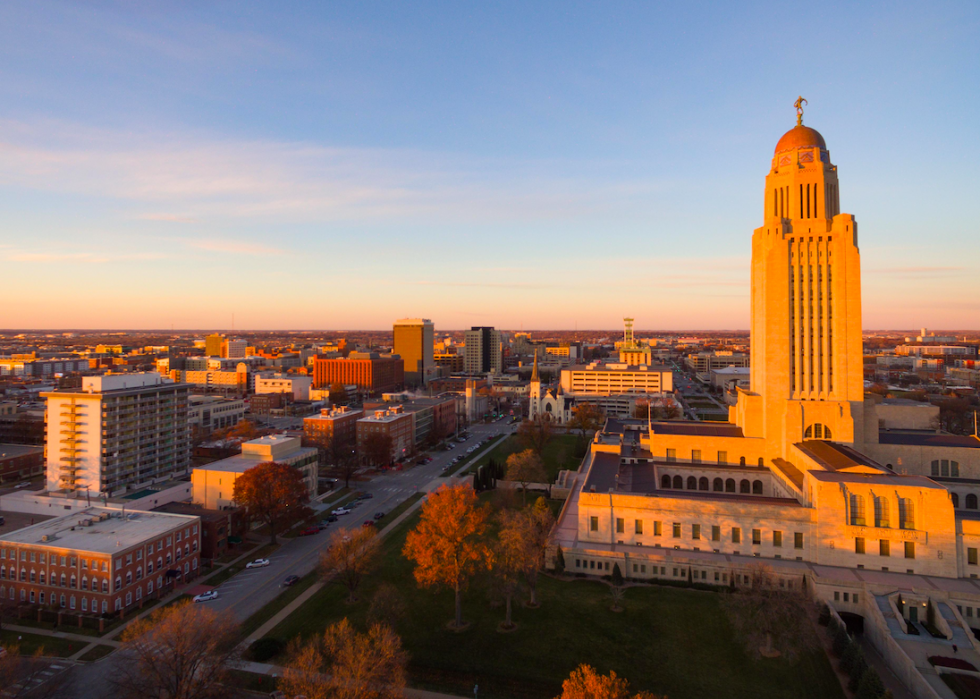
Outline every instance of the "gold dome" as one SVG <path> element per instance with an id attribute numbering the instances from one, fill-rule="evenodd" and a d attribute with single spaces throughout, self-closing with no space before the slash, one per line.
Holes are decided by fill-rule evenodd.
<path id="1" fill-rule="evenodd" d="M 801 125 L 797 125 L 782 136 L 778 142 L 775 149 L 775 154 L 787 151 L 805 148 L 818 147 L 826 151 L 826 144 L 824 139 L 818 131 L 809 127 Z"/>

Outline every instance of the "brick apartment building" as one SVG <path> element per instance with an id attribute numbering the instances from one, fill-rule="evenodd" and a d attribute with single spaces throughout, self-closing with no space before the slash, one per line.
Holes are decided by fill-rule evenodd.
<path id="1" fill-rule="evenodd" d="M 363 457 L 367 452 L 365 445 L 372 434 L 382 434 L 391 438 L 391 452 L 389 456 L 389 462 L 411 455 L 414 450 L 414 420 L 412 415 L 404 411 L 401 406 L 396 405 L 387 409 L 374 411 L 371 415 L 358 420 L 356 424 L 357 444 L 358 453 Z"/>
<path id="2" fill-rule="evenodd" d="M 355 385 L 361 390 L 370 393 L 389 392 L 399 390 L 404 384 L 404 363 L 398 355 L 381 355 L 377 353 L 353 352 L 346 358 L 331 358 L 317 357 L 314 361 L 314 386 L 318 388 L 329 388 L 332 384 Z"/>
<path id="3" fill-rule="evenodd" d="M 175 584 L 185 582 L 199 574 L 200 540 L 200 517 L 158 512 L 134 512 L 98 507 L 52 519 L 0 536 L 0 599 L 15 603 L 57 607 L 79 613 L 102 614 L 123 611 L 142 604 L 144 599 L 156 597 L 169 592 Z"/>
<path id="4" fill-rule="evenodd" d="M 44 448 L 40 446 L 16 444 L 0 444 L 0 482 L 9 482 L 22 480 L 31 476 L 43 474 L 45 470 L 44 453 Z"/>
<path id="5" fill-rule="evenodd" d="M 304 436 L 304 445 L 328 448 L 335 440 L 339 443 L 355 444 L 357 431 L 356 424 L 358 420 L 364 417 L 364 411 L 341 406 L 330 409 L 322 409 L 320 415 L 305 418 L 303 422 Z"/>

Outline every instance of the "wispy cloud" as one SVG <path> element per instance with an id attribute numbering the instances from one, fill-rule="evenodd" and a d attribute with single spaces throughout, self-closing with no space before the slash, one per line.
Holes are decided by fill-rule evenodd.
<path id="1" fill-rule="evenodd" d="M 208 239 L 195 240 L 185 239 L 183 243 L 192 248 L 215 252 L 257 256 L 280 255 L 286 254 L 284 250 L 262 244 L 236 240 Z"/>

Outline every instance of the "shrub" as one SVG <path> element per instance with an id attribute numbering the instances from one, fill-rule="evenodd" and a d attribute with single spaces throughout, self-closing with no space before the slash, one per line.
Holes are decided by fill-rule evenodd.
<path id="1" fill-rule="evenodd" d="M 255 662 L 264 662 L 278 655 L 285 648 L 285 644 L 279 639 L 275 638 L 261 638 L 250 645 L 245 654 L 246 658 Z"/>
<path id="2" fill-rule="evenodd" d="M 861 655 L 861 651 L 858 645 L 853 642 L 849 642 L 841 658 L 841 662 L 840 666 L 843 671 L 849 675 L 853 676 L 858 659 Z"/>
<path id="3" fill-rule="evenodd" d="M 857 699 L 880 699 L 885 692 L 885 688 L 880 676 L 875 669 L 870 667 L 865 670 L 858 686 L 857 695 Z"/>
<path id="4" fill-rule="evenodd" d="M 624 582 L 622 572 L 617 562 L 613 568 L 611 578 L 611 584 L 617 587 L 621 587 Z"/>
<path id="5" fill-rule="evenodd" d="M 565 572 L 565 561 L 562 549 L 561 550 L 560 544 L 557 548 L 555 563 L 555 570 L 556 574 L 561 575 Z"/>
<path id="6" fill-rule="evenodd" d="M 847 650 L 851 644 L 851 640 L 846 630 L 842 625 L 838 624 L 835 633 L 833 641 L 833 651 L 838 658 L 843 658 Z"/>
<path id="7" fill-rule="evenodd" d="M 848 686 L 851 692 L 856 692 L 864 676 L 868 671 L 870 669 L 862 653 L 859 652 L 850 675 Z"/>

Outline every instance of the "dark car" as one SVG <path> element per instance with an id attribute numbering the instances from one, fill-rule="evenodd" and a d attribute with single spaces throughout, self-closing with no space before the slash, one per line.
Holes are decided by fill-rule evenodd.
<path id="1" fill-rule="evenodd" d="M 339 518 L 335 515 L 330 514 L 326 517 L 324 521 L 328 522 L 329 523 L 337 522 Z"/>
<path id="2" fill-rule="evenodd" d="M 382 519 L 385 515 L 385 513 L 379 511 L 374 514 L 374 520 L 378 520 Z"/>
<path id="3" fill-rule="evenodd" d="M 363 500 L 372 499 L 373 495 L 370 493 L 364 493 L 360 495 L 358 499 Z"/>
<path id="4" fill-rule="evenodd" d="M 295 575 L 288 575 L 284 580 L 282 584 L 285 586 L 291 586 L 295 584 L 300 580 L 299 576 Z"/>

